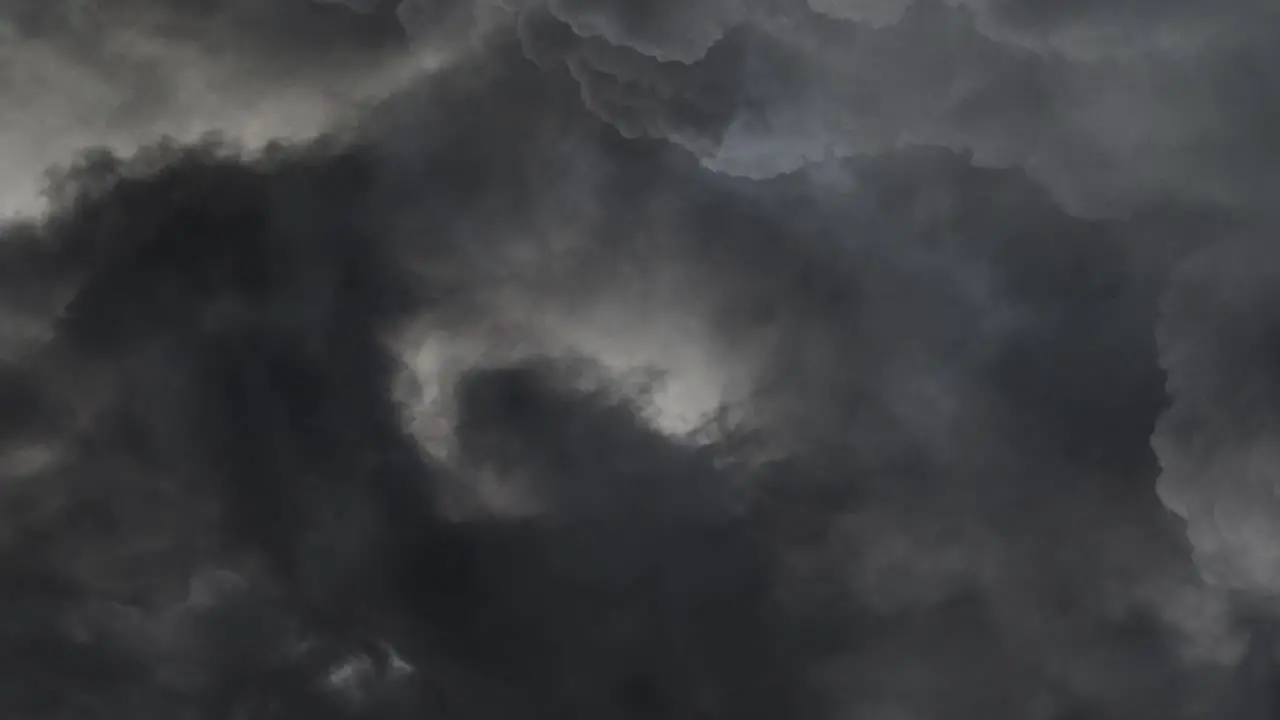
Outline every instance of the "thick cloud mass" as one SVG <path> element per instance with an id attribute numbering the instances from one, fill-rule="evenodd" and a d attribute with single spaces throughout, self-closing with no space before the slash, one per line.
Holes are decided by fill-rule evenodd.
<path id="1" fill-rule="evenodd" d="M 769 177 L 835 157 L 882 153 L 904 145 L 941 145 L 972 154 L 979 165 L 1024 168 L 1074 213 L 1121 213 L 1170 193 L 1191 202 L 1260 202 L 1276 192 L 1275 157 L 1259 158 L 1276 111 L 1274 28 L 1279 20 L 1271 3 L 1240 0 L 1221 10 L 1196 2 L 1033 2 L 1018 0 L 932 0 L 858 1 L 746 0 L 664 3 L 582 2 L 528 0 L 519 4 L 521 14 L 550 14 L 557 22 L 533 21 L 526 40 L 535 56 L 553 44 L 581 85 L 587 105 L 626 134 L 655 136 L 679 143 L 698 153 L 710 168 L 748 177 Z M 716 107 L 698 114 L 711 122 L 689 120 L 690 107 Z"/>
<path id="2" fill-rule="evenodd" d="M 380 96 L 397 83 L 405 64 L 403 31 L 394 17 L 354 16 L 344 8 L 316 5 L 309 0 L 254 2 L 239 0 L 159 3 L 148 0 L 5 0 L 0 6 L 0 89 L 6 100 L 0 108 L 0 152 L 5 162 L 0 174 L 0 214 L 41 212 L 42 173 L 48 166 L 68 163 L 85 146 L 104 146 L 127 154 L 166 135 L 192 142 L 206 132 L 225 132 L 254 147 L 273 139 L 299 139 L 318 136 L 349 115 L 353 105 Z"/>
<path id="3" fill-rule="evenodd" d="M 0 147 L 7 158 L 0 256 L 0 716 L 17 720 L 452 718 L 1008 720 L 1269 720 L 1276 711 L 1280 557 L 1277 193 L 1278 18 L 1270 3 L 730 0 L 636 3 L 602 0 L 122 3 L 0 1 Z"/>

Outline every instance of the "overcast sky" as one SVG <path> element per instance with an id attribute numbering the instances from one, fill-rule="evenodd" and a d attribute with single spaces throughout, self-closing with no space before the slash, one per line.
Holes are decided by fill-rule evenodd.
<path id="1" fill-rule="evenodd" d="M 647 0 L 201 0 L 0 0 L 0 628 L 0 714 L 17 719 L 595 718 L 873 720 L 1263 720 L 1272 718 L 1280 584 L 1280 110 L 1280 7 L 1264 0 Z"/>

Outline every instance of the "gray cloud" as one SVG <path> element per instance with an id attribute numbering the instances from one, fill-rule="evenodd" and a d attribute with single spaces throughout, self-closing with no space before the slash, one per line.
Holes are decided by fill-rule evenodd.
<path id="1" fill-rule="evenodd" d="M 980 165 L 1025 168 L 1074 213 L 1118 213 L 1169 196 L 1193 202 L 1265 202 L 1276 180 L 1262 165 L 1240 173 L 1263 136 L 1245 133 L 1241 115 L 1260 118 L 1269 113 L 1256 93 L 1237 93 L 1241 72 L 1267 73 L 1272 16 L 1264 4 L 1235 4 L 1230 13 L 1174 4 L 1087 4 L 1064 9 L 1012 2 L 817 3 L 707 2 L 646 5 L 643 13 L 623 13 L 621 3 L 519 3 L 519 15 L 549 13 L 566 27 L 542 20 L 527 20 L 532 54 L 551 43 L 579 81 L 588 105 L 628 136 L 647 135 L 672 140 L 693 150 L 712 168 L 738 175 L 767 178 L 834 156 L 877 154 L 902 146 L 937 145 L 970 152 Z M 695 107 L 702 122 L 689 120 Z"/>
<path id="2" fill-rule="evenodd" d="M 1231 20 L 1200 7 L 997 3 L 587 3 L 380 3 L 366 16 L 342 7 L 218 5 L 218 11 L 142 28 L 187 49 L 193 77 L 226 60 L 228 92 L 209 105 L 250 119 L 294 83 L 318 93 L 411 66 L 382 96 L 265 146 L 242 125 L 207 117 L 231 139 L 87 151 L 55 174 L 46 215 L 8 223 L 0 237 L 0 583 L 0 656 L 21 669 L 0 679 L 0 709 L 12 717 L 485 718 L 1264 718 L 1270 711 L 1275 670 L 1270 470 L 1271 161 L 1263 143 L 1272 101 L 1263 8 L 1243 5 Z M 25 84 L 18 96 L 75 107 L 58 84 Z M 139 113 L 138 128 L 188 105 L 180 92 Z M 108 103 L 138 76 L 93 83 Z M 1153 30 L 1149 44 L 1120 47 L 1135 27 Z M 65 69 L 95 66 L 58 45 Z M 421 52 L 449 58 L 429 74 Z M 413 42 L 382 32 L 409 23 Z"/>
<path id="3" fill-rule="evenodd" d="M 311 139 L 348 117 L 359 104 L 389 92 L 406 72 L 402 33 L 394 16 L 351 19 L 344 9 L 319 7 L 306 0 L 276 3 L 212 2 L 180 7 L 139 1 L 103 4 L 97 1 L 40 3 L 12 0 L 0 4 L 0 60 L 4 69 L 0 82 L 6 101 L 0 113 L 0 147 L 7 165 L 0 177 L 0 214 L 40 212 L 44 169 L 65 162 L 86 146 L 104 146 L 128 153 L 168 136 L 191 142 L 208 132 L 225 132 L 250 145 L 260 146 L 273 139 Z"/>
<path id="4" fill-rule="evenodd" d="M 1215 582 L 1254 593 L 1274 595 L 1280 581 L 1273 550 L 1276 530 L 1273 423 L 1275 384 L 1271 346 L 1275 341 L 1273 255 L 1268 243 L 1236 240 L 1201 254 L 1183 268 L 1167 299 L 1165 318 L 1160 328 L 1162 358 L 1168 373 L 1172 407 L 1163 417 L 1154 441 L 1164 469 L 1159 490 L 1168 506 L 1187 520 L 1188 532 L 1202 566 Z"/>

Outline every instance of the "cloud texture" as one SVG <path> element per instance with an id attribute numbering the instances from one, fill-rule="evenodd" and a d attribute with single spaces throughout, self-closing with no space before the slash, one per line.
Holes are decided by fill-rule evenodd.
<path id="1" fill-rule="evenodd" d="M 1280 508 L 1277 504 L 1276 220 L 1277 13 L 1265 3 L 852 0 L 520 0 L 152 4 L 1 3 L 7 211 L 0 246 L 0 659 L 0 712 L 10 719 L 649 718 L 1264 720 L 1274 713 Z"/>

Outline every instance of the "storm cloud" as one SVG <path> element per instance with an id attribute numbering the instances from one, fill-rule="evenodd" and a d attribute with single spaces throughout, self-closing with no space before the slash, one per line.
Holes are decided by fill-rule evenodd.
<path id="1" fill-rule="evenodd" d="M 0 237 L 0 659 L 0 709 L 8 718 L 764 718 L 1255 719 L 1273 716 L 1280 509 L 1275 506 L 1275 216 L 1276 12 L 1265 3 L 940 1 L 694 0 L 637 4 L 606 0 L 339 2 L 71 3 L 2 3 L 7 216 Z"/>

